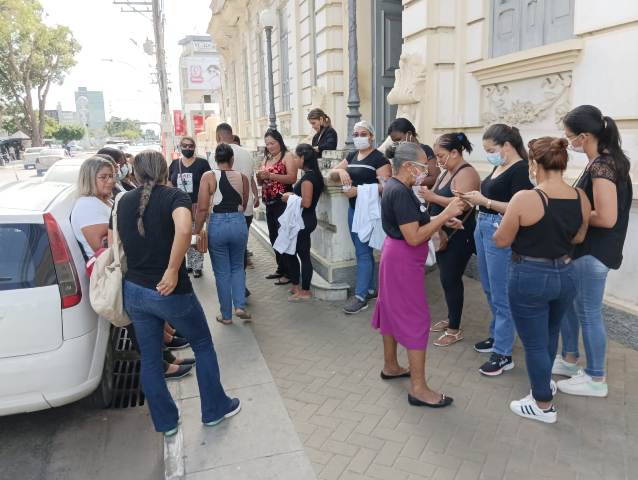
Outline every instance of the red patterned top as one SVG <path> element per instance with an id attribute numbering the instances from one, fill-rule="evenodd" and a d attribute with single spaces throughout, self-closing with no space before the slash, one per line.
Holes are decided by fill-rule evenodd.
<path id="1" fill-rule="evenodd" d="M 271 201 L 281 197 L 286 192 L 290 190 L 290 186 L 277 181 L 268 180 L 264 180 L 262 187 L 262 197 L 264 201 Z M 265 161 L 262 170 L 272 174 L 283 175 L 287 174 L 286 166 L 283 160 L 281 160 L 268 166 Z"/>

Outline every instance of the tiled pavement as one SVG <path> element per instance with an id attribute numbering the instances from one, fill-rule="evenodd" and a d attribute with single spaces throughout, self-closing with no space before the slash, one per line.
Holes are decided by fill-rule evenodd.
<path id="1" fill-rule="evenodd" d="M 521 419 L 509 412 L 509 401 L 525 396 L 529 390 L 520 343 L 514 349 L 516 368 L 497 378 L 484 378 L 478 372 L 478 367 L 487 357 L 472 350 L 473 344 L 485 336 L 489 319 L 486 303 L 478 282 L 467 279 L 464 321 L 465 340 L 449 348 L 430 347 L 426 356 L 430 385 L 454 397 L 454 406 L 439 411 L 408 406 L 406 396 L 409 379 L 384 382 L 379 377 L 383 356 L 380 336 L 368 326 L 372 308 L 355 316 L 344 316 L 337 304 L 315 301 L 305 304 L 286 303 L 287 287 L 277 287 L 263 277 L 273 268 L 272 258 L 258 242 L 251 240 L 255 266 L 248 274 L 254 333 L 319 479 L 359 480 L 364 479 L 410 480 L 425 479 L 638 479 L 638 352 L 611 342 L 609 351 L 610 393 L 608 399 L 593 399 L 558 395 L 556 402 L 559 413 L 558 424 L 547 425 Z M 444 303 L 436 271 L 427 281 L 429 303 L 435 321 L 443 318 Z M 402 363 L 407 366 L 405 352 L 401 351 Z"/>

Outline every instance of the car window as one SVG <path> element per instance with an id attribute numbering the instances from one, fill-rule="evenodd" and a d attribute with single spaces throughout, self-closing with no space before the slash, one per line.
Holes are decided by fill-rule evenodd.
<path id="1" fill-rule="evenodd" d="M 32 288 L 55 285 L 57 281 L 47 234 L 44 224 L 0 224 L 0 291 Z"/>

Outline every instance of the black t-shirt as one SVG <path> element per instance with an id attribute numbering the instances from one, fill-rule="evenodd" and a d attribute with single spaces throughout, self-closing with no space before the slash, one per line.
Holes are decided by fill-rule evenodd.
<path id="1" fill-rule="evenodd" d="M 317 173 L 311 170 L 307 170 L 299 181 L 293 186 L 293 193 L 301 197 L 302 195 L 302 183 L 306 181 L 311 182 L 313 186 L 312 202 L 310 207 L 302 209 L 302 218 L 307 229 L 316 227 L 316 206 L 322 193 L 323 187 L 322 179 L 319 179 Z"/>
<path id="2" fill-rule="evenodd" d="M 137 225 L 139 204 L 142 188 L 138 188 L 123 195 L 118 204 L 118 232 L 121 239 L 127 259 L 127 271 L 125 275 L 125 279 L 146 288 L 155 290 L 156 286 L 163 276 L 168 265 L 175 232 L 172 216 L 173 211 L 180 207 L 191 209 L 191 202 L 187 194 L 174 188 L 158 185 L 152 190 L 144 215 L 145 237 L 139 234 Z M 192 292 L 192 287 L 183 261 L 179 270 L 178 281 L 174 294 L 184 294 Z"/>
<path id="3" fill-rule="evenodd" d="M 207 160 L 200 158 L 196 158 L 194 162 L 186 168 L 181 159 L 174 160 L 169 167 L 169 179 L 173 186 L 188 194 L 192 203 L 197 203 L 200 183 L 202 177 L 206 172 L 211 170 L 210 164 Z M 181 169 L 181 178 L 180 176 Z"/>
<path id="4" fill-rule="evenodd" d="M 612 270 L 620 268 L 623 257 L 622 252 L 627 231 L 633 194 L 632 182 L 629 177 L 623 181 L 619 180 L 612 158 L 608 155 L 601 155 L 592 162 L 585 170 L 578 181 L 576 186 L 584 190 L 592 206 L 592 210 L 596 210 L 593 192 L 593 178 L 604 178 L 616 184 L 617 198 L 617 222 L 612 228 L 589 226 L 584 242 L 575 246 L 574 259 L 587 255 L 592 255 Z"/>
<path id="5" fill-rule="evenodd" d="M 357 159 L 358 155 L 358 151 L 354 151 L 348 154 L 346 158 L 348 163 L 347 171 L 351 178 L 353 186 L 378 183 L 377 176 L 377 169 L 390 164 L 386 157 L 379 151 L 375 149 L 362 160 Z M 356 204 L 356 197 L 349 199 L 350 207 L 354 209 Z"/>
<path id="6" fill-rule="evenodd" d="M 430 219 L 425 206 L 421 204 L 418 198 L 414 193 L 412 189 L 408 187 L 400 181 L 394 178 L 390 178 L 385 184 L 383 194 L 381 201 L 381 211 L 382 225 L 386 234 L 393 239 L 404 240 L 399 227 L 408 223 L 418 222 L 419 226 L 429 223 Z"/>
<path id="7" fill-rule="evenodd" d="M 513 164 L 494 179 L 491 178 L 496 168 L 481 182 L 481 192 L 485 197 L 494 201 L 505 202 L 509 202 L 516 192 L 523 190 L 528 190 L 534 188 L 529 179 L 529 171 L 528 162 L 521 160 Z M 485 213 L 498 214 L 497 211 L 480 206 L 479 210 Z"/>

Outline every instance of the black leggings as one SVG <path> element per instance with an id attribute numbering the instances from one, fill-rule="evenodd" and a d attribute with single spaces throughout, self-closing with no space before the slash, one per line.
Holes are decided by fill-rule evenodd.
<path id="1" fill-rule="evenodd" d="M 245 216 L 245 219 L 248 231 L 250 234 L 250 228 L 253 218 L 252 214 L 251 216 Z M 248 247 L 247 249 L 248 242 L 244 253 L 244 270 L 246 270 L 248 262 Z"/>
<path id="2" fill-rule="evenodd" d="M 315 216 L 304 218 L 305 228 L 298 233 L 296 247 L 296 255 L 292 255 L 284 254 L 286 261 L 290 279 L 293 285 L 299 285 L 300 275 L 301 277 L 301 290 L 309 290 L 313 273 L 313 268 L 310 251 L 311 247 L 311 234 L 315 229 L 317 225 L 317 220 Z M 301 267 L 299 261 L 301 259 Z"/>
<path id="3" fill-rule="evenodd" d="M 270 242 L 273 246 L 278 236 L 279 223 L 278 219 L 284 212 L 287 204 L 280 200 L 278 200 L 273 203 L 266 205 L 266 218 Z M 280 275 L 288 277 L 287 272 L 287 266 L 283 257 L 279 252 L 275 251 L 277 267 L 276 273 Z"/>
<path id="4" fill-rule="evenodd" d="M 449 329 L 457 329 L 460 327 L 464 301 L 464 292 L 463 275 L 469 260 L 474 252 L 474 246 L 472 233 L 464 230 L 460 230 L 450 239 L 446 250 L 436 254 L 441 284 L 443 288 L 448 310 Z"/>

